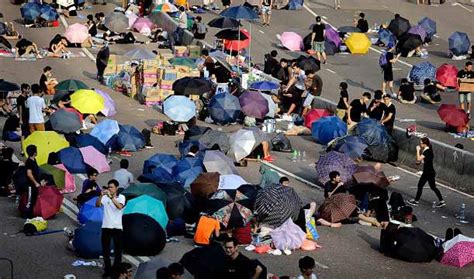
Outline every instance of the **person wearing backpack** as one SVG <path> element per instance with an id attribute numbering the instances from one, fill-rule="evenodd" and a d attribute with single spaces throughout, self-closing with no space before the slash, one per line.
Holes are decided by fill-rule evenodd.
<path id="1" fill-rule="evenodd" d="M 393 86 L 393 64 L 398 61 L 400 55 L 399 53 L 396 57 L 391 51 L 384 53 L 383 52 L 379 60 L 379 64 L 381 67 L 383 72 L 383 76 L 382 91 L 385 96 L 386 92 L 387 85 L 391 92 L 391 96 L 395 99 L 398 95 L 394 93 Z"/>
<path id="2" fill-rule="evenodd" d="M 195 21 L 192 27 L 192 32 L 194 36 L 194 38 L 200 40 L 204 40 L 207 32 L 207 28 L 205 24 L 203 23 L 202 22 L 202 18 L 201 16 L 197 16 L 195 19 Z"/>

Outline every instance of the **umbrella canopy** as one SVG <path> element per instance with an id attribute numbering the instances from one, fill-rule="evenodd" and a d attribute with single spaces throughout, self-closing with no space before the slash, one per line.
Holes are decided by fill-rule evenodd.
<path id="1" fill-rule="evenodd" d="M 134 23 L 135 23 L 135 22 L 139 17 L 139 16 L 132 12 L 126 12 L 126 14 L 125 14 L 128 19 L 129 28 L 132 28 Z"/>
<path id="2" fill-rule="evenodd" d="M 51 6 L 52 5 L 46 5 L 46 4 L 42 6 L 41 7 L 40 11 L 41 13 L 40 17 L 49 22 L 52 21 L 56 20 L 59 18 L 59 14 L 57 13 L 56 9 Z"/>
<path id="3" fill-rule="evenodd" d="M 224 17 L 218 17 L 220 18 L 215 18 L 208 23 L 209 26 L 211 27 L 224 29 L 225 28 L 237 28 L 241 25 L 239 21 L 232 18 Z"/>
<path id="4" fill-rule="evenodd" d="M 58 157 L 60 161 L 65 167 L 69 172 L 73 174 L 86 173 L 88 167 L 84 162 L 81 151 L 78 148 L 74 147 L 68 147 L 59 151 L 58 156 Z"/>
<path id="5" fill-rule="evenodd" d="M 200 143 L 206 147 L 206 149 L 216 150 L 217 149 L 223 152 L 223 153 L 227 153 L 230 148 L 230 138 L 228 134 L 222 131 L 214 130 L 207 130 L 203 135 L 199 136 L 198 141 Z"/>
<path id="6" fill-rule="evenodd" d="M 199 247 L 185 253 L 179 262 L 191 273 L 194 278 L 220 278 L 225 271 L 226 260 L 226 255 L 224 249 L 219 245 L 211 245 L 209 246 Z"/>
<path id="7" fill-rule="evenodd" d="M 221 175 L 219 178 L 219 184 L 218 189 L 221 190 L 235 190 L 241 186 L 249 183 L 246 181 L 240 176 L 236 174 L 224 174 L 226 175 Z"/>
<path id="8" fill-rule="evenodd" d="M 254 82 L 250 85 L 250 89 L 260 91 L 269 91 L 276 90 L 280 88 L 280 85 L 276 83 L 268 81 L 257 81 L 259 82 Z"/>
<path id="9" fill-rule="evenodd" d="M 179 79 L 174 82 L 172 87 L 176 95 L 186 95 L 184 96 L 193 95 L 201 95 L 208 92 L 212 91 L 211 83 L 207 80 L 202 78 L 196 77 L 185 77 L 180 79 Z M 179 58 L 174 58 L 177 59 Z"/>
<path id="10" fill-rule="evenodd" d="M 71 95 L 71 106 L 75 108 L 83 114 L 96 114 L 105 108 L 105 101 L 103 97 L 94 91 L 86 89 L 82 89 L 75 92 Z"/>
<path id="11" fill-rule="evenodd" d="M 115 115 L 117 113 L 115 101 L 111 98 L 109 94 L 104 91 L 97 89 L 94 91 L 104 98 L 104 109 L 101 110 L 100 113 L 107 117 Z"/>
<path id="12" fill-rule="evenodd" d="M 78 23 L 77 23 L 70 25 L 66 30 L 64 34 L 65 38 L 66 37 L 69 42 L 74 43 L 80 44 L 82 43 L 89 38 L 88 28 L 84 24 Z"/>
<path id="13" fill-rule="evenodd" d="M 277 227 L 281 226 L 286 221 L 290 218 L 295 219 L 298 217 L 302 204 L 301 200 L 294 189 L 291 187 L 283 186 L 279 184 L 273 184 L 265 187 L 257 193 L 254 215 L 258 216 L 260 222 Z"/>
<path id="14" fill-rule="evenodd" d="M 90 134 L 91 135 L 95 137 L 102 143 L 106 145 L 109 140 L 120 131 L 119 125 L 117 121 L 109 119 L 105 119 L 97 124 L 92 130 Z"/>
<path id="15" fill-rule="evenodd" d="M 256 91 L 247 91 L 242 94 L 239 98 L 239 100 L 242 112 L 247 116 L 253 117 L 259 119 L 263 119 L 269 111 L 268 107 L 268 103 L 267 99 L 263 97 L 261 93 Z"/>
<path id="16" fill-rule="evenodd" d="M 210 197 L 208 204 L 209 211 L 212 215 L 217 220 L 227 229 L 243 227 L 250 221 L 253 216 L 253 211 L 256 195 L 256 191 L 255 187 L 248 185 L 244 185 L 235 190 L 219 190 Z"/>
<path id="17" fill-rule="evenodd" d="M 174 121 L 179 122 L 186 122 L 195 117 L 196 113 L 196 106 L 194 102 L 192 102 L 187 96 L 172 95 L 165 100 L 163 104 L 163 110 L 164 114 Z"/>
<path id="18" fill-rule="evenodd" d="M 474 261 L 474 238 L 470 238 L 465 236 L 460 234 L 442 244 L 443 246 L 444 253 L 440 263 L 457 267 L 463 267 Z"/>
<path id="19" fill-rule="evenodd" d="M 250 32 L 248 30 L 244 29 L 241 28 L 240 31 L 249 39 L 241 40 L 225 40 L 224 45 L 225 50 L 239 51 L 243 49 L 248 48 L 250 44 L 251 38 Z"/>
<path id="20" fill-rule="evenodd" d="M 280 36 L 279 38 L 282 45 L 286 48 L 291 51 L 301 51 L 303 48 L 303 38 L 298 34 L 294 32 L 283 32 Z"/>
<path id="21" fill-rule="evenodd" d="M 418 85 L 422 85 L 424 84 L 424 80 L 427 79 L 433 80 L 435 79 L 436 71 L 436 67 L 431 63 L 426 61 L 420 63 L 413 66 L 410 71 L 409 76 L 410 81 L 411 81 Z"/>
<path id="22" fill-rule="evenodd" d="M 34 206 L 34 216 L 40 216 L 44 219 L 49 219 L 55 216 L 60 210 L 63 200 L 63 196 L 55 186 L 44 186 L 38 188 L 38 194 L 36 202 Z"/>
<path id="23" fill-rule="evenodd" d="M 274 118 L 278 108 L 278 105 L 273 101 L 272 96 L 273 95 L 267 94 L 262 92 L 262 97 L 263 97 L 267 100 L 268 106 L 268 113 L 264 116 Z"/>
<path id="24" fill-rule="evenodd" d="M 241 113 L 241 106 L 238 98 L 235 96 L 228 93 L 224 93 L 222 94 L 218 94 L 213 97 L 210 102 L 208 108 L 209 113 L 213 121 L 219 124 L 223 125 L 232 123 L 236 122 Z"/>
<path id="25" fill-rule="evenodd" d="M 35 131 L 26 138 L 23 145 L 24 151 L 26 154 L 26 147 L 30 145 L 35 145 L 37 148 L 37 153 L 36 160 L 39 166 L 47 163 L 50 152 L 51 153 L 60 151 L 60 150 L 69 146 L 69 142 L 67 142 L 63 136 L 53 131 Z"/>
<path id="26" fill-rule="evenodd" d="M 110 30 L 117 33 L 126 32 L 129 27 L 129 19 L 121 12 L 112 12 L 112 13 L 108 15 L 105 19 L 104 25 Z"/>
<path id="27" fill-rule="evenodd" d="M 354 180 L 358 183 L 371 183 L 376 186 L 381 188 L 385 188 L 389 186 L 390 183 L 386 176 L 382 171 L 378 171 L 372 166 L 357 166 L 356 170 L 353 175 Z"/>
<path id="28" fill-rule="evenodd" d="M 435 33 L 436 35 L 437 31 L 437 26 L 435 21 L 427 17 L 423 17 L 418 23 L 419 26 L 423 27 L 426 32 L 428 38 L 432 38 Z"/>
<path id="29" fill-rule="evenodd" d="M 408 34 L 408 33 L 402 37 L 399 42 L 397 46 L 397 47 L 401 47 L 400 48 L 403 53 L 407 53 L 410 51 L 414 50 L 419 47 L 423 44 L 423 42 L 420 36 L 413 34 Z M 405 54 L 402 55 L 406 56 Z"/>
<path id="30" fill-rule="evenodd" d="M 469 117 L 468 116 L 464 110 L 459 108 L 455 105 L 447 104 L 441 104 L 438 110 L 438 113 L 442 121 L 449 125 L 453 127 L 462 127 L 466 126 L 469 121 Z"/>
<path id="31" fill-rule="evenodd" d="M 116 142 L 117 146 L 120 150 L 124 150 L 128 151 L 135 152 L 145 147 L 145 139 L 142 133 L 136 128 L 130 125 L 119 125 L 119 132 L 116 137 Z"/>
<path id="32" fill-rule="evenodd" d="M 155 279 L 157 270 L 161 268 L 167 268 L 172 262 L 164 258 L 156 256 L 157 257 L 154 257 L 148 261 L 140 263 L 133 277 L 133 278 L 138 279 Z M 185 269 L 183 275 L 181 275 L 181 278 L 186 279 L 193 279 L 192 275 Z"/>
<path id="33" fill-rule="evenodd" d="M 367 54 L 371 45 L 371 42 L 365 33 L 352 33 L 345 41 L 345 43 L 349 50 L 352 54 Z"/>
<path id="34" fill-rule="evenodd" d="M 443 64 L 437 69 L 436 74 L 436 80 L 442 85 L 448 87 L 457 88 L 458 86 L 458 82 L 457 77 L 458 69 L 455 65 L 445 64 L 447 63 Z"/>
<path id="35" fill-rule="evenodd" d="M 167 13 L 172 13 L 177 12 L 179 11 L 177 7 L 174 5 L 170 3 L 166 2 L 166 3 L 158 5 L 153 11 L 154 12 L 162 12 L 160 11 Z"/>
<path id="36" fill-rule="evenodd" d="M 68 93 L 78 91 L 76 90 L 84 89 L 88 89 L 89 87 L 83 82 L 78 80 L 72 79 L 68 79 L 60 82 L 55 86 L 55 90 L 58 91 L 64 91 Z"/>
<path id="37" fill-rule="evenodd" d="M 386 46 L 390 45 L 395 45 L 396 39 L 396 38 L 389 29 L 381 28 L 378 31 L 378 35 L 379 41 L 383 43 Z"/>
<path id="38" fill-rule="evenodd" d="M 307 57 L 302 55 L 297 59 L 298 66 L 305 71 L 311 71 L 314 73 L 315 73 L 320 70 L 320 61 L 315 58 L 316 57 L 308 56 Z"/>
<path id="39" fill-rule="evenodd" d="M 0 23 L 0 35 L 2 35 L 6 34 L 7 30 L 7 27 L 5 23 L 1 22 Z M 3 43 L 4 43 L 3 39 L 2 42 Z"/>
<path id="40" fill-rule="evenodd" d="M 257 138 L 254 132 L 250 130 L 246 129 L 241 129 L 231 134 L 230 139 L 231 147 L 228 154 L 232 158 L 237 162 L 248 156 L 260 142 L 258 142 Z"/>
<path id="41" fill-rule="evenodd" d="M 376 161 L 388 162 L 396 159 L 398 155 L 398 147 L 396 143 L 392 137 L 388 133 L 384 126 L 380 124 L 377 120 L 367 118 L 363 118 L 354 128 L 351 135 L 356 135 L 364 139 L 368 146 L 367 150 L 369 155 L 369 158 Z"/>
<path id="42" fill-rule="evenodd" d="M 154 184 L 150 183 L 136 183 L 131 185 L 121 193 L 126 197 L 127 201 L 131 200 L 143 195 L 147 195 L 158 200 L 159 200 L 165 204 L 166 204 L 166 194 L 161 190 Z"/>
<path id="43" fill-rule="evenodd" d="M 402 227 L 396 230 L 396 233 L 392 243 L 393 247 L 393 256 L 399 259 L 410 262 L 430 262 L 437 255 L 437 250 L 435 246 L 435 242 L 432 236 L 428 234 L 419 228 Z"/>
<path id="44" fill-rule="evenodd" d="M 330 180 L 329 177 L 329 173 L 333 171 L 337 171 L 340 173 L 341 179 L 344 183 L 351 181 L 353 175 L 356 169 L 356 165 L 354 161 L 347 155 L 339 152 L 332 151 L 326 154 L 321 155 L 316 163 L 316 169 L 318 176 L 318 180 L 323 184 Z"/>
<path id="45" fill-rule="evenodd" d="M 137 31 L 141 33 L 151 33 L 154 23 L 148 18 L 146 17 L 141 17 L 137 19 L 136 19 L 133 25 L 133 28 Z"/>
<path id="46" fill-rule="evenodd" d="M 82 121 L 76 113 L 68 111 L 63 109 L 60 109 L 56 111 L 49 117 L 49 121 L 51 125 L 53 130 L 64 133 L 74 133 L 82 128 Z"/>
<path id="47" fill-rule="evenodd" d="M 340 37 L 338 32 L 331 27 L 330 25 L 326 25 L 325 28 L 325 40 L 332 43 L 333 44 L 339 48 L 342 43 L 342 41 Z"/>
<path id="48" fill-rule="evenodd" d="M 313 139 L 322 144 L 326 145 L 335 138 L 343 136 L 347 134 L 347 126 L 341 119 L 336 116 L 326 116 L 328 117 L 323 117 L 315 121 L 311 125 L 312 135 Z"/>
<path id="49" fill-rule="evenodd" d="M 449 49 L 454 55 L 458 56 L 465 55 L 468 53 L 470 46 L 471 45 L 470 40 L 467 34 L 463 32 L 454 32 L 448 39 L 449 47 Z"/>
<path id="50" fill-rule="evenodd" d="M 184 187 L 189 187 L 193 182 L 203 171 L 202 163 L 202 159 L 198 158 L 189 157 L 185 157 L 178 162 L 172 169 L 172 173 L 176 180 Z"/>
<path id="51" fill-rule="evenodd" d="M 346 136 L 338 138 L 337 138 L 332 145 L 333 146 L 333 150 L 346 154 L 351 158 L 355 160 L 361 157 L 365 150 L 368 146 L 363 138 L 362 138 L 355 136 Z"/>
<path id="52" fill-rule="evenodd" d="M 312 127 L 312 123 L 320 119 L 320 118 L 330 116 L 330 114 L 327 110 L 323 109 L 312 109 L 305 115 L 304 120 L 304 124 L 307 128 L 311 129 Z"/>
<path id="53" fill-rule="evenodd" d="M 166 182 L 174 180 L 172 173 L 172 168 L 177 164 L 178 160 L 174 155 L 168 154 L 161 154 L 159 153 L 154 155 L 148 159 L 144 162 L 143 171 L 143 175 L 147 178 L 154 182 Z"/>
<path id="54" fill-rule="evenodd" d="M 74 0 L 56 0 L 55 2 L 59 5 L 65 8 L 69 8 L 70 6 L 74 5 Z"/>
<path id="55" fill-rule="evenodd" d="M 101 226 L 102 226 L 101 222 L 88 222 L 75 230 L 72 244 L 75 249 L 75 251 L 78 255 L 80 257 L 88 259 L 94 259 L 99 258 L 102 254 L 101 233 L 102 229 Z"/>
<path id="56" fill-rule="evenodd" d="M 123 215 L 123 243 L 124 251 L 130 255 L 151 256 L 157 255 L 159 253 L 163 250 L 166 244 L 166 234 L 164 230 L 158 222 L 148 215 L 137 213 Z"/>
<path id="57" fill-rule="evenodd" d="M 97 173 L 102 173 L 110 171 L 110 167 L 104 154 L 100 152 L 92 146 L 86 146 L 88 147 L 83 147 L 79 149 L 82 155 L 83 159 L 85 163 L 93 168 L 99 172 Z"/>
<path id="58" fill-rule="evenodd" d="M 245 33 L 240 30 L 229 29 L 225 29 L 216 33 L 215 36 L 216 38 L 224 40 L 239 40 L 241 41 L 249 39 L 249 37 Z"/>
<path id="59" fill-rule="evenodd" d="M 63 193 L 71 193 L 76 191 L 75 177 L 69 172 L 67 170 L 64 166 L 63 164 L 56 164 L 58 165 L 54 165 L 54 167 L 64 172 L 64 187 L 65 188 L 61 189 L 61 186 L 56 185 L 60 190 Z M 53 175 L 54 177 L 54 172 Z"/>
<path id="60" fill-rule="evenodd" d="M 75 137 L 75 144 L 78 148 L 90 146 L 94 147 L 97 150 L 103 154 L 106 155 L 108 154 L 108 149 L 100 140 L 93 136 L 89 134 L 80 134 Z"/>
<path id="61" fill-rule="evenodd" d="M 235 6 L 227 8 L 219 14 L 223 17 L 226 17 L 238 20 L 243 20 L 241 19 L 248 20 L 252 20 L 259 19 L 259 17 L 257 13 L 252 9 L 248 7 L 244 6 Z"/>
<path id="62" fill-rule="evenodd" d="M 222 175 L 229 174 L 239 174 L 235 166 L 233 161 L 227 156 L 223 152 L 215 150 L 207 150 L 204 155 L 203 164 L 207 172 L 216 172 Z"/>
<path id="63" fill-rule="evenodd" d="M 427 36 L 427 33 L 425 29 L 420 25 L 415 25 L 410 28 L 408 32 L 410 34 L 418 35 L 418 36 L 422 39 L 420 40 L 424 42 Z"/>
<path id="64" fill-rule="evenodd" d="M 145 194 L 138 197 L 128 202 L 125 208 L 123 213 L 124 215 L 138 213 L 146 215 L 152 218 L 159 223 L 162 228 L 166 228 L 169 220 L 166 211 L 165 206 L 162 201 L 156 199 L 149 196 Z"/>
<path id="65" fill-rule="evenodd" d="M 41 171 L 43 171 L 48 174 L 52 175 L 54 180 L 54 185 L 59 189 L 63 189 L 65 188 L 66 178 L 66 173 L 67 171 L 62 170 L 57 167 L 53 165 L 45 164 L 40 167 Z"/>
<path id="66" fill-rule="evenodd" d="M 197 140 L 185 140 L 181 142 L 179 142 L 178 147 L 179 152 L 181 155 L 181 157 L 184 157 L 189 153 L 192 146 L 197 146 L 198 148 L 199 153 L 197 154 L 200 158 L 202 157 L 202 153 L 199 152 L 206 150 L 207 148 L 206 146 Z"/>
<path id="67" fill-rule="evenodd" d="M 352 195 L 343 193 L 339 193 L 331 196 L 325 200 L 318 210 L 320 213 L 320 217 L 330 222 L 339 222 L 346 219 L 350 217 L 353 211 L 357 208 L 356 203 L 355 197 Z"/>
<path id="68" fill-rule="evenodd" d="M 173 220 L 179 218 L 187 220 L 188 215 L 194 210 L 193 203 L 193 199 L 190 193 L 183 188 L 180 184 L 174 183 L 158 183 L 157 186 L 160 189 L 166 194 L 166 211 L 168 215 L 169 219 Z"/>
<path id="69" fill-rule="evenodd" d="M 390 21 L 388 28 L 397 38 L 401 38 L 405 33 L 407 33 L 411 26 L 408 20 L 402 17 L 399 17 L 392 19 L 391 22 Z"/>
<path id="70" fill-rule="evenodd" d="M 0 79 L 0 92 L 7 92 L 16 91 L 20 90 L 20 88 L 17 84 L 10 82 L 3 80 L 5 79 Z"/>
<path id="71" fill-rule="evenodd" d="M 219 173 L 215 172 L 208 172 L 204 173 L 201 173 L 191 184 L 191 192 L 194 196 L 204 198 L 206 199 L 210 197 L 210 195 L 216 192 L 218 188 L 219 178 Z"/>
<path id="72" fill-rule="evenodd" d="M 195 59 L 184 57 L 176 57 L 168 60 L 172 66 L 185 66 L 189 68 L 197 68 L 196 62 Z M 207 80 L 203 79 L 201 80 L 207 82 Z M 189 85 L 187 86 L 191 86 L 193 85 Z M 183 94 L 182 94 L 180 95 L 185 95 Z"/>
<path id="73" fill-rule="evenodd" d="M 137 49 L 134 49 L 125 53 L 124 56 L 126 56 L 134 60 L 152 60 L 156 58 L 156 54 L 146 49 L 139 48 L 135 48 Z"/>
<path id="74" fill-rule="evenodd" d="M 82 224 L 86 224 L 90 222 L 95 222 L 101 224 L 103 219 L 104 211 L 104 207 L 96 207 L 96 202 L 98 198 L 99 197 L 93 197 L 84 203 L 80 208 L 77 216 L 77 220 Z"/>
<path id="75" fill-rule="evenodd" d="M 36 2 L 30 2 L 25 4 L 20 8 L 21 16 L 26 20 L 33 21 L 38 17 L 41 15 L 41 5 Z"/>

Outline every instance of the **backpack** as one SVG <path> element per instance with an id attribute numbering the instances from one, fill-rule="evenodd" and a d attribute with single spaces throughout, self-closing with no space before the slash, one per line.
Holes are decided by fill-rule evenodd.
<path id="1" fill-rule="evenodd" d="M 388 53 L 384 51 L 384 53 L 383 51 L 379 58 L 379 66 L 382 68 L 388 63 L 386 55 Z"/>
<path id="2" fill-rule="evenodd" d="M 280 152 L 291 152 L 292 150 L 292 148 L 290 140 L 282 133 L 278 133 L 271 141 L 273 148 L 273 150 Z"/>
<path id="3" fill-rule="evenodd" d="M 200 22 L 201 23 L 196 23 L 196 29 L 198 34 L 206 34 L 207 30 L 207 27 L 204 25 L 206 24 L 204 24 Z"/>

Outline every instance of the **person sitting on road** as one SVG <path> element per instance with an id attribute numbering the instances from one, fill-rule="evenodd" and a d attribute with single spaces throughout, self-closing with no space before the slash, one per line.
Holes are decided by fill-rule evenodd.
<path id="1" fill-rule="evenodd" d="M 98 12 L 100 13 L 96 13 L 95 16 L 96 21 L 97 29 L 104 31 L 108 31 L 108 29 L 109 28 L 105 27 L 105 14 L 102 12 Z"/>
<path id="2" fill-rule="evenodd" d="M 129 187 L 129 185 L 134 183 L 134 179 L 133 175 L 129 170 L 128 172 L 129 162 L 127 159 L 122 159 L 120 162 L 120 169 L 114 172 L 114 179 L 118 181 L 120 186 L 118 191 L 121 192 Z"/>
<path id="3" fill-rule="evenodd" d="M 262 164 L 260 167 L 259 171 L 261 175 L 261 179 L 259 185 L 259 186 L 263 188 L 267 186 L 280 183 L 279 181 L 280 179 L 280 175 L 276 172 L 274 171 Z"/>
<path id="4" fill-rule="evenodd" d="M 56 56 L 58 57 L 62 54 L 68 52 L 67 50 L 67 46 L 68 44 L 67 39 L 59 34 L 58 34 L 50 41 L 48 51 L 52 53 L 52 56 Z"/>
<path id="5" fill-rule="evenodd" d="M 413 84 L 409 82 L 407 78 L 402 78 L 401 80 L 401 84 L 398 93 L 398 99 L 401 103 L 406 104 L 413 104 L 415 103 L 417 99 L 415 95 L 415 90 Z"/>
<path id="6" fill-rule="evenodd" d="M 87 15 L 87 19 L 86 26 L 88 27 L 88 31 L 90 36 L 94 37 L 96 36 L 98 32 L 97 29 L 97 25 L 92 14 L 88 14 L 90 15 Z"/>
<path id="7" fill-rule="evenodd" d="M 100 187 L 97 183 L 97 178 L 98 174 L 97 170 L 91 168 L 87 170 L 87 178 L 83 183 L 81 194 L 76 197 L 76 200 L 79 207 L 92 198 L 100 195 L 101 191 Z"/>
<path id="8" fill-rule="evenodd" d="M 15 47 L 16 53 L 16 58 L 25 56 L 23 55 L 28 55 L 33 54 L 38 58 L 43 58 L 39 53 L 39 51 L 37 45 L 31 41 L 24 38 L 22 38 L 16 43 Z"/>
<path id="9" fill-rule="evenodd" d="M 305 89 L 305 82 L 307 77 L 305 72 L 300 66 L 297 62 L 293 62 L 291 66 L 293 73 L 288 83 L 284 88 L 282 92 L 282 103 L 285 107 L 286 111 L 285 115 L 290 115 L 293 113 L 299 112 L 300 107 L 302 103 L 302 95 Z"/>
<path id="10" fill-rule="evenodd" d="M 339 172 L 337 171 L 330 171 L 329 176 L 330 180 L 324 184 L 324 198 L 328 198 L 335 194 L 342 193 L 347 193 L 347 189 L 343 182 L 341 181 L 341 177 Z"/>
<path id="11" fill-rule="evenodd" d="M 298 264 L 301 274 L 295 278 L 298 279 L 317 279 L 317 277 L 314 273 L 315 265 L 315 261 L 311 256 L 306 256 L 299 259 Z"/>
<path id="12" fill-rule="evenodd" d="M 16 31 L 14 27 L 13 22 L 3 22 L 5 23 L 0 23 L 4 25 L 5 31 L 3 35 L 0 36 L 4 38 L 7 40 L 14 40 L 21 39 L 22 36 Z"/>
<path id="13" fill-rule="evenodd" d="M 195 39 L 200 40 L 204 40 L 207 32 L 207 28 L 205 24 L 202 22 L 202 18 L 201 16 L 197 16 L 195 19 L 195 21 L 191 29 Z"/>
<path id="14" fill-rule="evenodd" d="M 176 262 L 169 265 L 168 268 L 171 274 L 171 278 L 174 279 L 179 279 L 183 278 L 184 274 L 184 268 L 182 264 Z"/>
<path id="15" fill-rule="evenodd" d="M 220 224 L 218 220 L 210 216 L 207 216 L 203 214 L 200 218 L 197 224 L 196 230 L 194 236 L 194 243 L 197 245 L 206 246 L 211 244 L 215 238 L 218 238 L 220 234 Z"/>
<path id="16" fill-rule="evenodd" d="M 432 104 L 437 104 L 441 102 L 441 97 L 439 93 L 437 92 L 437 88 L 435 84 L 432 80 L 428 78 L 424 80 L 424 86 L 423 93 L 420 95 L 423 100 Z"/>
<path id="17" fill-rule="evenodd" d="M 365 20 L 365 15 L 362 11 L 360 14 L 359 12 L 359 18 L 358 20 L 354 19 L 354 25 L 363 33 L 367 33 L 369 29 L 369 25 L 366 19 Z"/>

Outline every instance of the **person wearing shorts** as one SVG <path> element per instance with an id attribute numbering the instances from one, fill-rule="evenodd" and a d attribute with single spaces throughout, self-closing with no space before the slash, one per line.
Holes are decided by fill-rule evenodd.
<path id="1" fill-rule="evenodd" d="M 271 10 L 273 0 L 262 0 L 261 3 L 261 9 L 263 24 L 263 26 L 270 26 Z"/>
<path id="2" fill-rule="evenodd" d="M 465 110 L 469 117 L 470 117 L 471 105 L 471 92 L 469 92 L 459 91 L 459 101 L 461 109 Z M 465 63 L 465 68 L 459 71 L 457 75 L 459 85 L 461 83 L 461 79 L 474 79 L 474 75 L 473 66 L 471 61 L 469 61 Z M 465 108 L 465 104 L 466 102 L 466 106 Z"/>
<path id="3" fill-rule="evenodd" d="M 322 22 L 321 16 L 317 16 L 316 18 L 316 22 L 313 26 L 312 33 L 312 47 L 316 54 L 318 60 L 321 61 L 321 55 L 323 59 L 323 64 L 326 64 L 327 59 L 325 51 L 325 26 Z"/>

